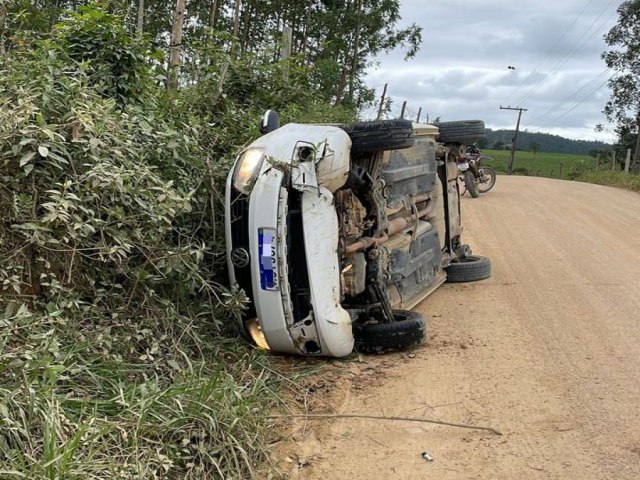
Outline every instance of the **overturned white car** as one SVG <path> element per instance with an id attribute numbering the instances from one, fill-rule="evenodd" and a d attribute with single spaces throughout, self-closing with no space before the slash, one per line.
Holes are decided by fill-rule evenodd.
<path id="1" fill-rule="evenodd" d="M 464 143 L 484 135 L 484 125 L 481 121 L 451 122 L 437 126 L 400 120 L 364 122 L 347 125 L 288 124 L 278 128 L 276 116 L 268 113 L 263 121 L 264 134 L 241 153 L 228 177 L 226 192 L 226 231 L 228 266 L 232 286 L 243 289 L 250 302 L 239 321 L 241 328 L 258 346 L 285 353 L 342 357 L 354 351 L 375 352 L 409 347 L 423 342 L 426 336 L 425 318 L 410 310 L 445 281 L 476 281 L 490 276 L 491 266 L 487 258 L 472 256 L 469 248 L 462 243 L 456 159 L 465 152 Z"/>

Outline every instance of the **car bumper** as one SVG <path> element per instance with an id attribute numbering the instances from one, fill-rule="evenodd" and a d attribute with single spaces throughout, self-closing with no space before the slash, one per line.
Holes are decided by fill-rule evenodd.
<path id="1" fill-rule="evenodd" d="M 250 195 L 241 199 L 243 206 L 238 209 L 237 202 L 238 195 L 228 181 L 226 204 L 227 257 L 232 284 L 244 289 L 250 300 L 251 305 L 244 319 L 256 317 L 269 348 L 274 351 L 297 354 L 342 357 L 351 353 L 354 344 L 350 316 L 340 305 L 340 270 L 337 252 L 338 244 L 338 222 L 331 192 L 323 188 L 301 192 L 283 187 L 284 172 L 272 167 L 260 175 Z M 238 249 L 246 249 L 250 262 L 242 268 L 238 264 Z M 290 205 L 294 196 L 299 196 L 297 202 L 300 221 L 293 221 Z M 305 308 L 306 301 L 295 300 L 301 290 L 308 299 L 309 308 Z"/>

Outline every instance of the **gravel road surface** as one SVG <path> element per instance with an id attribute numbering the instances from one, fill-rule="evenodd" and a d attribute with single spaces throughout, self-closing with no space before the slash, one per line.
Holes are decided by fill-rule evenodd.
<path id="1" fill-rule="evenodd" d="M 619 189 L 550 179 L 499 176 L 495 189 L 475 200 L 465 196 L 462 201 L 465 240 L 477 254 L 489 256 L 493 263 L 493 278 L 479 283 L 443 286 L 416 308 L 429 319 L 430 343 L 411 352 L 364 358 L 346 365 L 342 380 L 327 390 L 326 398 L 341 412 L 433 418 L 495 427 L 504 435 L 435 425 L 367 420 L 338 420 L 295 423 L 298 431 L 288 449 L 296 478 L 321 479 L 631 479 L 640 479 L 640 195 Z M 420 456 L 426 450 L 435 460 L 429 463 Z"/>

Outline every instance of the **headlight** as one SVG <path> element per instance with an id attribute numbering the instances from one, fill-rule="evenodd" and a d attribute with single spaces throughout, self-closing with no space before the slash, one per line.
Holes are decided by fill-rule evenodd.
<path id="1" fill-rule="evenodd" d="M 264 152 L 262 149 L 252 148 L 243 152 L 239 158 L 234 171 L 233 180 L 234 187 L 241 192 L 247 195 L 250 193 L 257 178 L 264 160 Z"/>

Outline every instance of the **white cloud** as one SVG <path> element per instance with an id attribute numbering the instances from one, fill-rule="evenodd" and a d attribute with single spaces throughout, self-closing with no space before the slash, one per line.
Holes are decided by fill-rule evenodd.
<path id="1" fill-rule="evenodd" d="M 389 94 L 394 102 L 393 114 L 398 114 L 402 102 L 406 99 L 409 112 L 414 113 L 421 107 L 423 112 L 449 120 L 479 118 L 492 128 L 514 128 L 516 113 L 500 110 L 499 105 L 516 104 L 529 110 L 523 116 L 522 129 L 539 130 L 574 138 L 616 140 L 610 129 L 601 133 L 594 132 L 595 124 L 606 123 L 601 112 L 608 98 L 608 88 L 603 84 L 611 73 L 603 73 L 606 67 L 599 56 L 607 48 L 601 36 L 616 22 L 615 12 L 622 0 L 612 2 L 579 0 L 524 2 L 512 0 L 402 0 L 403 24 L 416 23 L 423 27 L 423 46 L 416 58 L 404 63 L 402 52 L 396 51 L 380 58 L 377 67 L 372 67 L 367 77 L 368 85 L 375 86 L 379 96 L 384 82 L 389 84 Z M 508 65 L 516 66 L 516 70 L 507 70 Z"/>

